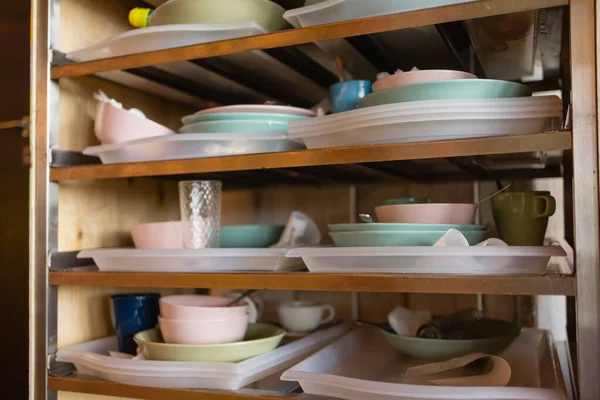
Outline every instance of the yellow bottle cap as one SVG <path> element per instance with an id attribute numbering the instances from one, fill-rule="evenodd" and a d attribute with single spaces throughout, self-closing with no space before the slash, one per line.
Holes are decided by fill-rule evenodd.
<path id="1" fill-rule="evenodd" d="M 130 10 L 129 17 L 129 22 L 133 27 L 138 28 L 143 28 L 148 26 L 148 18 L 153 10 L 149 8 L 135 8 Z"/>

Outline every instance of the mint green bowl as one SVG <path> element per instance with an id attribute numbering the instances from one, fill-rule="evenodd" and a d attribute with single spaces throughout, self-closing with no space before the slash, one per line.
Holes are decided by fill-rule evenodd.
<path id="1" fill-rule="evenodd" d="M 271 113 L 234 112 L 215 112 L 217 113 L 195 114 L 189 115 L 182 118 L 182 122 L 184 125 L 188 125 L 201 122 L 216 121 L 268 121 L 288 123 L 295 120 L 310 118 L 302 115 L 291 115 Z"/>
<path id="2" fill-rule="evenodd" d="M 260 323 L 248 324 L 245 339 L 240 342 L 217 344 L 210 344 L 192 345 L 164 343 L 162 336 L 158 328 L 143 331 L 136 334 L 134 340 L 143 354 L 150 360 L 173 361 L 232 362 L 239 362 L 263 354 L 276 348 L 284 337 L 285 331 L 281 328 L 271 325 Z"/>
<path id="3" fill-rule="evenodd" d="M 417 198 L 410 197 L 406 198 L 394 198 L 386 199 L 383 203 L 383 205 L 388 205 L 409 204 L 421 204 L 430 203 L 430 199 L 428 198 Z"/>
<path id="4" fill-rule="evenodd" d="M 501 98 L 524 97 L 531 96 L 532 90 L 524 85 L 517 83 L 499 80 L 477 79 L 459 79 L 453 80 L 423 82 L 389 88 L 371 93 L 359 101 L 360 108 L 396 103 L 429 100 L 448 99 L 469 99 L 492 98 Z"/>
<path id="5" fill-rule="evenodd" d="M 175 24 L 233 24 L 254 21 L 270 32 L 285 29 L 289 26 L 283 18 L 284 8 L 269 0 L 170 0 L 154 10 L 148 20 L 148 25 L 153 26 Z"/>
<path id="6" fill-rule="evenodd" d="M 222 226 L 220 230 L 220 248 L 263 248 L 268 247 L 276 243 L 279 239 L 284 229 L 284 225 L 241 225 L 237 226 Z"/>
<path id="7" fill-rule="evenodd" d="M 455 340 L 447 339 L 431 339 L 406 336 L 401 336 L 381 328 L 381 332 L 386 340 L 398 351 L 410 357 L 418 359 L 435 361 L 446 360 L 463 356 L 472 353 L 496 354 L 500 352 L 510 345 L 518 335 L 518 331 L 511 335 L 482 339 Z"/>
<path id="8" fill-rule="evenodd" d="M 253 134 L 276 133 L 288 133 L 288 123 L 280 121 L 255 121 L 249 120 L 227 121 L 220 120 L 222 121 L 210 121 L 194 123 L 181 127 L 179 131 L 181 133 L 221 133 L 230 134 L 234 133 Z"/>
<path id="9" fill-rule="evenodd" d="M 384 246 L 388 247 L 393 246 L 431 246 L 447 231 L 441 230 L 439 231 L 355 231 L 331 232 L 329 233 L 335 243 L 339 247 L 380 247 Z M 470 245 L 474 245 L 486 239 L 487 235 L 487 231 L 461 231 Z"/>
<path id="10" fill-rule="evenodd" d="M 423 224 L 401 223 L 346 223 L 344 224 L 329 224 L 328 226 L 331 232 L 354 232 L 377 231 L 389 231 L 393 232 L 406 231 L 446 231 L 450 229 L 455 229 L 462 232 L 467 231 L 484 231 L 488 228 L 483 225 L 469 225 L 447 224 Z"/>

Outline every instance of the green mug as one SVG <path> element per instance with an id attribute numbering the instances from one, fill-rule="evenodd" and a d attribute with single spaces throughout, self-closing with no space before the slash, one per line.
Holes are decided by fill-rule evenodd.
<path id="1" fill-rule="evenodd" d="M 539 246 L 543 245 L 544 239 L 549 217 L 555 213 L 556 207 L 556 202 L 554 197 L 547 191 L 532 191 L 528 192 L 508 192 L 500 193 L 492 198 L 492 210 L 494 219 L 500 238 L 509 245 L 516 246 Z"/>

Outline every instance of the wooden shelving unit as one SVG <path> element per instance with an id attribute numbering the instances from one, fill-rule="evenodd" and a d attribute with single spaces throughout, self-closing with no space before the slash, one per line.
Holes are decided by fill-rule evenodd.
<path id="1" fill-rule="evenodd" d="M 82 285 L 120 287 L 193 288 L 225 289 L 234 287 L 240 289 L 326 291 L 423 293 L 486 294 L 537 295 L 556 295 L 575 296 L 575 278 L 566 276 L 500 276 L 496 277 L 484 276 L 434 276 L 379 274 L 312 274 L 304 272 L 290 273 L 245 273 L 219 274 L 215 273 L 197 274 L 173 273 L 140 273 L 85 271 L 81 272 L 69 271 L 52 271 L 50 275 L 50 285 Z"/>
<path id="2" fill-rule="evenodd" d="M 180 289 L 250 289 L 302 291 L 315 296 L 322 292 L 391 294 L 395 296 L 428 293 L 474 295 L 549 295 L 576 296 L 578 327 L 578 380 L 581 400 L 596 400 L 600 394 L 598 352 L 600 348 L 600 271 L 598 200 L 598 159 L 595 38 L 596 11 L 593 0 L 484 0 L 393 15 L 381 16 L 237 39 L 78 63 L 53 63 L 48 58 L 52 51 L 80 44 L 73 32 L 58 43 L 58 25 L 78 22 L 76 0 L 62 0 L 60 11 L 69 15 L 58 15 L 58 0 L 33 0 L 32 88 L 33 98 L 32 131 L 33 190 L 30 304 L 32 308 L 31 337 L 31 398 L 55 400 L 57 391 L 153 400 L 172 399 L 258 399 L 317 398 L 299 394 L 243 390 L 232 392 L 139 387 L 72 376 L 48 376 L 56 348 L 107 334 L 101 326 L 86 327 L 80 336 L 68 334 L 78 327 L 62 327 L 76 318 L 86 320 L 90 311 L 106 313 L 97 299 L 115 290 L 139 288 Z M 146 105 L 160 119 L 173 125 L 191 108 L 186 104 L 169 104 L 132 90 L 90 77 L 112 71 L 127 71 L 181 61 L 213 58 L 250 51 L 284 48 L 326 40 L 363 36 L 404 29 L 562 6 L 570 22 L 570 61 L 565 59 L 563 82 L 564 97 L 571 97 L 573 129 L 511 136 L 296 151 L 280 153 L 110 165 L 53 164 L 51 149 L 81 150 L 89 141 L 90 122 L 85 114 L 91 107 L 87 99 L 97 88 L 106 86 L 133 103 Z M 437 182 L 446 175 L 461 180 L 529 179 L 534 177 L 563 175 L 566 192 L 573 195 L 574 209 L 576 276 L 444 276 L 286 273 L 258 274 L 111 273 L 82 268 L 51 270 L 49 256 L 58 250 L 121 245 L 129 224 L 151 218 L 169 219 L 170 181 L 200 177 L 234 181 L 243 186 L 263 187 L 263 183 L 327 184 L 334 182 Z M 480 167 L 479 162 L 490 156 L 540 152 L 566 155 L 564 163 L 535 171 L 519 169 L 497 172 Z M 350 207 L 329 204 L 325 216 L 356 215 L 356 200 Z M 414 173 L 428 163 L 442 160 L 463 171 L 453 175 L 433 164 L 427 173 Z M 277 204 L 280 199 L 265 201 L 266 196 L 254 194 L 242 198 L 241 205 Z M 358 206 L 369 207 L 373 200 L 367 192 Z M 447 196 L 465 189 L 445 188 Z M 111 0 L 111 13 L 123 6 Z M 123 28 L 117 23 L 106 28 L 117 32 Z M 70 312 L 59 311 L 57 307 L 71 307 Z M 324 202 L 331 196 L 327 193 L 319 199 Z M 132 180 L 141 177 L 166 179 Z M 300 190 L 288 199 L 302 196 Z"/>

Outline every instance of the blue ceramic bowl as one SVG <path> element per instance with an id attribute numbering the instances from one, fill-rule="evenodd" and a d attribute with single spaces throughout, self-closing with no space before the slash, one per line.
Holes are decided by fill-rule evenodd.
<path id="1" fill-rule="evenodd" d="M 299 115 L 292 115 L 272 113 L 235 112 L 220 112 L 222 113 L 217 113 L 195 114 L 186 116 L 182 118 L 182 122 L 184 125 L 188 125 L 201 122 L 218 121 L 269 121 L 289 123 L 291 121 L 308 118 L 307 116 Z"/>
<path id="2" fill-rule="evenodd" d="M 329 224 L 328 226 L 331 232 L 354 232 L 377 231 L 385 232 L 389 231 L 393 232 L 408 231 L 443 231 L 445 232 L 450 229 L 455 229 L 462 232 L 469 231 L 484 231 L 488 228 L 483 225 L 469 225 L 447 224 L 422 224 L 400 223 L 347 223 L 345 224 Z"/>
<path id="3" fill-rule="evenodd" d="M 229 134 L 234 133 L 253 134 L 276 133 L 287 133 L 288 129 L 288 122 L 269 120 L 260 120 L 256 121 L 250 120 L 238 120 L 236 121 L 222 120 L 220 121 L 208 121 L 195 123 L 183 126 L 179 131 L 181 133 L 220 133 Z"/>
<path id="4" fill-rule="evenodd" d="M 366 96 L 372 93 L 372 85 L 371 81 L 363 80 L 353 80 L 351 81 L 344 81 L 333 84 L 329 89 L 330 95 L 330 101 L 332 109 L 332 113 L 337 113 L 352 110 L 359 108 L 359 101 Z"/>
<path id="5" fill-rule="evenodd" d="M 222 226 L 220 230 L 220 248 L 265 248 L 277 243 L 284 229 L 284 225 L 240 225 L 238 226 Z"/>
<path id="6" fill-rule="evenodd" d="M 432 246 L 437 240 L 443 236 L 446 231 L 365 231 L 361 232 L 330 232 L 330 236 L 338 247 L 360 247 L 403 246 Z M 470 246 L 487 239 L 487 231 L 463 231 L 462 233 L 466 238 Z"/>

